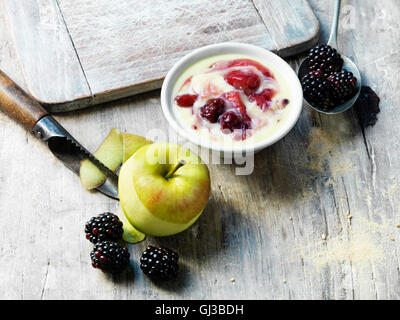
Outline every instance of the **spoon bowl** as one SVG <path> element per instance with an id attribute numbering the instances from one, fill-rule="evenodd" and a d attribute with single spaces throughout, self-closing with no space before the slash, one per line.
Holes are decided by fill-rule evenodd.
<path id="1" fill-rule="evenodd" d="M 341 58 L 343 59 L 343 68 L 352 73 L 357 80 L 356 92 L 354 96 L 347 101 L 328 110 L 322 109 L 312 104 L 304 98 L 304 101 L 313 109 L 321 113 L 326 114 L 337 114 L 345 111 L 352 107 L 358 98 L 359 97 L 362 85 L 361 76 L 360 72 L 354 62 L 347 57 L 341 54 Z M 338 26 L 340 11 L 341 0 L 336 0 L 334 6 L 334 12 L 329 40 L 327 44 L 337 50 L 337 36 Z M 301 64 L 298 70 L 298 76 L 300 81 L 304 75 L 308 73 L 309 67 L 308 59 L 305 59 Z"/>
<path id="2" fill-rule="evenodd" d="M 354 96 L 349 100 L 328 110 L 325 110 L 313 105 L 304 97 L 304 101 L 305 101 L 307 105 L 318 112 L 325 114 L 337 114 L 345 111 L 352 107 L 359 96 L 361 89 L 362 83 L 360 71 L 359 70 L 352 60 L 342 55 L 343 62 L 343 68 L 350 72 L 352 72 L 354 76 L 357 80 L 356 92 Z M 308 59 L 305 59 L 301 64 L 298 71 L 298 76 L 300 80 L 304 75 L 308 73 L 309 64 L 308 63 Z"/>

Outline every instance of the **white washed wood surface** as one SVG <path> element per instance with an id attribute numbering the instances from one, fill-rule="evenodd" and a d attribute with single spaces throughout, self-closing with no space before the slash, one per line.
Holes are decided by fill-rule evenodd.
<path id="1" fill-rule="evenodd" d="M 65 111 L 116 99 L 159 88 L 165 75 L 177 60 L 195 48 L 216 42 L 237 41 L 255 44 L 287 55 L 299 53 L 306 47 L 311 47 L 319 37 L 319 25 L 306 0 L 254 0 L 197 0 L 177 0 L 173 1 L 157 0 L 140 1 L 136 0 L 83 0 L 78 3 L 74 0 L 2 0 L 10 30 L 13 35 L 27 84 L 33 95 L 43 102 L 50 111 Z"/>
<path id="2" fill-rule="evenodd" d="M 203 215 L 193 227 L 179 235 L 167 238 L 148 238 L 141 244 L 130 246 L 133 271 L 114 280 L 91 268 L 89 256 L 91 246 L 84 237 L 83 226 L 90 217 L 106 210 L 118 211 L 118 203 L 99 194 L 84 191 L 76 177 L 50 154 L 40 143 L 4 115 L 0 113 L 0 297 L 32 299 L 183 299 L 251 299 L 400 299 L 399 263 L 400 245 L 400 203 L 399 196 L 400 148 L 398 136 L 400 117 L 398 111 L 400 92 L 399 70 L 400 46 L 396 39 L 400 39 L 400 8 L 397 0 L 347 0 L 343 4 L 339 42 L 341 51 L 355 59 L 361 69 L 363 78 L 381 97 L 381 111 L 377 124 L 373 128 L 362 129 L 353 110 L 337 116 L 323 116 L 305 108 L 297 125 L 286 138 L 256 156 L 254 173 L 250 176 L 234 176 L 234 166 L 211 165 L 212 197 Z M 110 128 L 116 127 L 123 131 L 144 134 L 154 128 L 160 128 L 167 134 L 168 128 L 160 109 L 159 92 L 155 91 L 73 113 L 58 115 L 57 119 L 89 149 L 94 150 Z M 157 286 L 144 277 L 138 267 L 139 254 L 147 244 L 160 244 L 174 248 L 180 253 L 183 269 L 178 280 L 168 285 Z M 0 28 L 0 66 L 16 79 L 21 77 L 14 51 L 3 28 Z M 311 0 L 311 4 L 321 24 L 323 39 L 327 39 L 332 1 Z M 294 68 L 299 60 L 289 60 Z"/>
<path id="3" fill-rule="evenodd" d="M 4 10 L 6 18 L 3 24 L 8 26 L 3 32 L 8 31 L 11 35 L 17 51 L 27 87 L 31 95 L 41 102 L 48 104 L 67 104 L 71 101 L 79 99 L 86 103 L 91 100 L 91 92 L 63 19 L 56 1 L 40 0 L 31 1 L 27 0 L 18 1 L 10 0 L 0 1 L 0 10 Z"/>

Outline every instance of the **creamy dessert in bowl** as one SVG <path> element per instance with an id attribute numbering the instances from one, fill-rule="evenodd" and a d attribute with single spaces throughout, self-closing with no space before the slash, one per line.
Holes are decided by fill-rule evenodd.
<path id="1" fill-rule="evenodd" d="M 174 86 L 173 95 L 174 99 L 173 110 L 178 121 L 186 130 L 190 130 L 204 141 L 224 145 L 228 144 L 237 145 L 252 144 L 263 140 L 279 129 L 290 112 L 291 93 L 284 77 L 271 65 L 266 61 L 245 55 L 239 54 L 226 54 L 210 57 L 202 60 L 189 67 L 179 78 Z"/>
<path id="2" fill-rule="evenodd" d="M 181 134 L 193 142 L 202 146 L 219 151 L 232 151 L 259 150 L 273 143 L 283 137 L 295 124 L 300 114 L 302 105 L 302 92 L 300 84 L 295 73 L 286 62 L 271 52 L 261 48 L 245 44 L 233 43 L 224 43 L 206 47 L 196 50 L 178 62 L 168 74 L 163 85 L 161 99 L 164 113 L 171 125 Z"/>

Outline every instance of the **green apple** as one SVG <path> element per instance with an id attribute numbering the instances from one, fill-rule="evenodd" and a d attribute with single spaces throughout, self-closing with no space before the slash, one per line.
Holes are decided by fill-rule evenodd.
<path id="1" fill-rule="evenodd" d="M 207 167 L 195 153 L 179 145 L 164 143 L 156 143 L 143 146 L 120 168 L 118 188 L 121 206 L 129 222 L 138 230 L 148 235 L 157 236 L 166 236 L 178 233 L 188 228 L 198 219 L 207 204 L 210 194 L 210 175 Z"/>
<path id="2" fill-rule="evenodd" d="M 136 152 L 143 145 L 152 143 L 152 141 L 148 140 L 143 137 L 131 134 L 121 133 L 116 129 L 112 129 L 109 134 L 102 143 L 94 155 L 99 160 L 112 171 L 116 172 L 120 166 Z M 85 189 L 91 190 L 99 186 L 105 182 L 106 177 L 90 160 L 86 159 L 81 162 L 80 175 L 81 182 Z"/>

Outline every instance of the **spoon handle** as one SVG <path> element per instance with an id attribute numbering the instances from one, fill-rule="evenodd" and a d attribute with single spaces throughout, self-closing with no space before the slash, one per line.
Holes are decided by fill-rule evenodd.
<path id="1" fill-rule="evenodd" d="M 328 41 L 328 45 L 329 45 L 332 47 L 337 49 L 337 35 L 338 27 L 340 12 L 341 0 L 335 0 L 334 7 L 334 16 L 333 14 L 331 29 L 330 36 Z"/>

